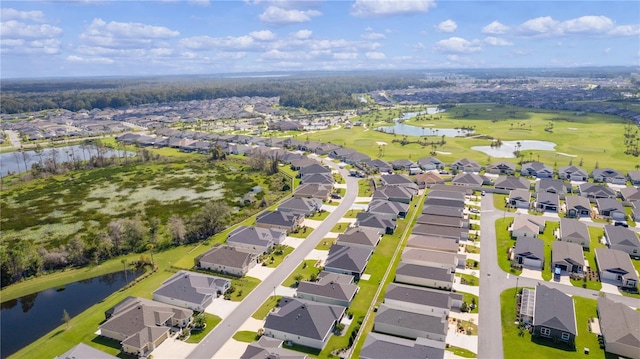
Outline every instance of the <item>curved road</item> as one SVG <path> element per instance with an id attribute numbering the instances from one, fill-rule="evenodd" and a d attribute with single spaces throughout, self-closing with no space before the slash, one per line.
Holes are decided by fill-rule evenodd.
<path id="1" fill-rule="evenodd" d="M 560 290 L 569 295 L 597 299 L 599 291 L 592 290 L 566 285 L 551 281 L 547 281 L 509 275 L 500 268 L 498 264 L 496 240 L 495 221 L 502 217 L 513 217 L 515 213 L 506 213 L 498 210 L 494 207 L 492 194 L 482 198 L 481 207 L 481 229 L 482 233 L 481 240 L 479 302 L 479 319 L 478 358 L 499 359 L 504 358 L 503 349 L 501 318 L 500 295 L 504 290 L 515 287 L 534 287 L 541 283 Z M 631 307 L 638 307 L 639 303 L 637 298 L 607 294 L 607 298 Z M 558 221 L 558 218 L 545 217 L 545 219 Z M 603 226 L 600 222 L 588 225 Z"/>
<path id="2" fill-rule="evenodd" d="M 262 304 L 273 292 L 275 287 L 279 286 L 317 245 L 340 219 L 344 216 L 356 199 L 358 191 L 358 178 L 349 177 L 347 170 L 339 169 L 347 184 L 346 193 L 340 204 L 284 261 L 241 302 L 235 310 L 212 330 L 187 357 L 192 359 L 212 358 L 215 354 L 235 333 L 240 327 Z M 325 160 L 325 164 L 337 169 L 337 165 Z"/>

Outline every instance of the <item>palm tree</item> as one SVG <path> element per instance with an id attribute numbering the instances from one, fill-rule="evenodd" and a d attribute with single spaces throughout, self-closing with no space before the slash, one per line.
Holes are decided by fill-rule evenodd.
<path id="1" fill-rule="evenodd" d="M 126 267 L 126 260 L 124 257 L 122 260 L 121 258 L 121 263 L 122 263 L 124 267 L 125 281 L 127 283 L 128 283 Z"/>
<path id="2" fill-rule="evenodd" d="M 156 268 L 155 267 L 155 264 L 153 256 L 153 253 L 154 245 L 150 243 L 146 245 L 146 249 L 150 252 L 150 255 L 152 263 L 152 267 Z"/>

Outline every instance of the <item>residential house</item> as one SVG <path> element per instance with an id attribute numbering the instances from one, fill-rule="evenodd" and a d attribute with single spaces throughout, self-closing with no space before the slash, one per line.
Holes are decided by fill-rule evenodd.
<path id="1" fill-rule="evenodd" d="M 473 173 L 468 172 L 464 172 L 456 175 L 452 180 L 452 184 L 455 186 L 477 187 L 481 187 L 484 184 L 489 184 L 490 182 L 486 177 Z"/>
<path id="2" fill-rule="evenodd" d="M 452 308 L 461 308 L 463 296 L 460 294 L 409 285 L 394 283 L 390 283 L 387 287 L 384 298 L 384 303 L 388 306 L 416 313 L 434 315 L 448 315 Z"/>
<path id="3" fill-rule="evenodd" d="M 240 277 L 244 276 L 252 268 L 256 265 L 258 258 L 256 254 L 242 251 L 229 246 L 217 245 L 212 248 L 200 256 L 196 257 L 195 261 L 198 268 L 206 269 L 225 274 L 228 274 Z"/>
<path id="4" fill-rule="evenodd" d="M 324 201 L 329 201 L 331 197 L 330 197 L 333 190 L 333 185 L 319 184 L 310 183 L 308 184 L 302 184 L 295 189 L 293 196 L 303 198 L 315 198 Z"/>
<path id="5" fill-rule="evenodd" d="M 407 311 L 382 304 L 375 315 L 374 326 L 373 330 L 378 333 L 382 333 L 410 339 L 423 338 L 444 342 L 448 331 L 448 319 L 443 315 L 431 315 Z"/>
<path id="6" fill-rule="evenodd" d="M 459 248 L 458 241 L 447 238 L 421 235 L 417 235 L 411 234 L 407 241 L 406 247 L 411 248 L 415 248 L 431 250 L 435 251 L 444 252 L 457 253 Z"/>
<path id="7" fill-rule="evenodd" d="M 535 291 L 535 302 L 533 322 L 533 336 L 547 338 L 566 343 L 570 346 L 575 346 L 575 339 L 577 332 L 574 303 L 573 298 L 554 288 L 547 287 L 546 285 L 537 285 Z"/>
<path id="8" fill-rule="evenodd" d="M 354 152 L 345 156 L 344 155 L 343 162 L 344 162 L 351 165 L 354 165 L 366 162 L 372 160 L 369 156 L 359 152 Z"/>
<path id="9" fill-rule="evenodd" d="M 559 196 L 556 194 L 545 192 L 537 192 L 536 197 L 535 208 L 541 211 L 557 212 L 559 207 Z"/>
<path id="10" fill-rule="evenodd" d="M 631 215 L 632 220 L 633 220 L 636 222 L 640 222 L 640 201 L 635 201 L 631 203 L 632 208 Z"/>
<path id="11" fill-rule="evenodd" d="M 438 346 L 434 345 L 434 341 L 429 340 L 425 338 L 419 338 L 412 340 L 383 334 L 374 332 L 370 332 L 367 336 L 364 344 L 360 353 L 360 359 L 367 359 L 412 358 L 444 359 L 445 345 Z"/>
<path id="12" fill-rule="evenodd" d="M 395 273 L 395 282 L 420 286 L 447 290 L 451 290 L 454 280 L 454 272 L 448 268 L 434 267 L 426 265 L 414 264 L 403 261 L 401 261 L 398 266 Z"/>
<path id="13" fill-rule="evenodd" d="M 431 205 L 427 204 L 423 206 L 421 214 L 428 214 L 437 215 L 450 217 L 465 218 L 464 211 L 464 207 L 454 207 L 442 205 Z"/>
<path id="14" fill-rule="evenodd" d="M 640 188 L 636 187 L 624 187 L 626 188 L 621 188 L 619 191 L 622 198 L 625 201 L 631 202 L 632 201 L 639 201 L 640 199 Z"/>
<path id="15" fill-rule="evenodd" d="M 370 202 L 368 207 L 367 212 L 381 215 L 386 216 L 392 219 L 402 218 L 406 217 L 407 213 L 409 209 L 409 205 L 405 203 L 386 200 L 380 199 L 375 199 Z"/>
<path id="16" fill-rule="evenodd" d="M 337 305 L 345 307 L 349 307 L 357 292 L 359 287 L 353 283 L 354 277 L 350 275 L 341 274 L 325 271 L 319 273 L 317 281 L 301 281 L 296 290 L 296 297 L 300 299 L 323 303 L 333 305 Z"/>
<path id="17" fill-rule="evenodd" d="M 418 174 L 414 176 L 414 181 L 420 189 L 429 188 L 436 184 L 444 184 L 444 180 L 439 174 L 432 172 L 426 172 L 424 173 Z"/>
<path id="18" fill-rule="evenodd" d="M 301 213 L 308 217 L 311 216 L 320 210 L 322 206 L 322 200 L 315 198 L 295 197 L 291 197 L 284 201 L 277 207 L 277 211 L 284 212 L 290 212 Z"/>
<path id="19" fill-rule="evenodd" d="M 264 327 L 264 335 L 270 337 L 300 345 L 318 349 L 323 349 L 335 327 L 336 324 L 339 323 L 345 312 L 346 308 L 342 306 L 332 305 L 295 298 L 283 297 L 275 311 L 269 313 L 265 320 Z"/>
<path id="20" fill-rule="evenodd" d="M 421 169 L 426 170 L 424 171 L 433 170 L 439 170 L 444 168 L 444 163 L 436 158 L 434 157 L 424 157 L 426 158 L 422 158 L 418 159 L 417 163 Z"/>
<path id="21" fill-rule="evenodd" d="M 54 357 L 54 359 L 117 359 L 118 357 L 108 354 L 83 343 L 80 343 L 75 346 L 61 355 Z"/>
<path id="22" fill-rule="evenodd" d="M 574 243 L 580 245 L 584 250 L 588 251 L 590 247 L 590 235 L 586 224 L 576 219 L 565 218 L 561 218 L 559 228 L 556 235 L 558 240 L 564 242 Z"/>
<path id="23" fill-rule="evenodd" d="M 378 159 L 372 159 L 374 160 L 365 161 L 363 164 L 370 169 L 376 171 L 380 173 L 388 173 L 393 172 L 393 168 L 392 165 L 382 160 Z"/>
<path id="24" fill-rule="evenodd" d="M 308 166 L 310 166 L 316 164 L 320 165 L 320 163 L 316 160 L 306 157 L 300 159 L 292 160 L 290 165 L 291 169 L 295 170 L 299 170 Z"/>
<path id="25" fill-rule="evenodd" d="M 588 198 L 592 201 L 595 201 L 595 199 L 606 198 L 616 198 L 616 194 L 614 190 L 608 187 L 603 186 L 588 182 L 586 182 L 579 185 L 579 191 L 581 196 Z"/>
<path id="26" fill-rule="evenodd" d="M 412 232 L 413 234 L 434 236 L 438 236 L 452 239 L 457 241 L 460 240 L 467 240 L 469 237 L 469 228 L 463 228 L 449 227 L 437 225 L 425 224 L 417 224 L 413 227 Z"/>
<path id="27" fill-rule="evenodd" d="M 403 187 L 411 191 L 413 195 L 417 194 L 418 188 L 417 184 L 414 183 L 411 179 L 406 176 L 402 174 L 389 174 L 380 176 L 382 184 L 386 187 L 389 186 L 398 186 Z"/>
<path id="28" fill-rule="evenodd" d="M 315 174 L 331 174 L 331 169 L 320 164 L 316 163 L 315 163 L 302 168 L 298 171 L 297 177 L 303 177 L 304 175 Z"/>
<path id="29" fill-rule="evenodd" d="M 562 272 L 566 272 L 570 274 L 583 275 L 584 273 L 583 269 L 585 264 L 583 251 L 581 245 L 569 242 L 553 241 L 552 244 L 552 258 L 551 267 L 554 272 L 557 268 Z"/>
<path id="30" fill-rule="evenodd" d="M 495 174 L 499 174 L 514 175 L 516 171 L 516 165 L 512 163 L 508 162 L 501 161 L 499 162 L 493 163 L 489 165 L 485 168 L 486 173 Z"/>
<path id="31" fill-rule="evenodd" d="M 552 178 L 554 173 L 553 168 L 540 162 L 529 162 L 523 164 L 521 168 L 521 176 L 527 176 L 539 178 Z"/>
<path id="32" fill-rule="evenodd" d="M 274 122 L 270 122 L 268 125 L 269 130 L 290 131 L 299 131 L 303 130 L 304 126 L 300 123 L 292 121 L 278 121 Z"/>
<path id="33" fill-rule="evenodd" d="M 158 289 L 153 292 L 153 299 L 156 301 L 189 309 L 198 312 L 203 312 L 207 306 L 211 304 L 214 299 L 223 294 L 231 287 L 231 280 L 198 273 L 181 270 L 165 281 L 162 284 Z"/>
<path id="34" fill-rule="evenodd" d="M 315 184 L 328 185 L 332 186 L 335 182 L 332 173 L 323 173 L 321 174 L 317 173 L 315 174 L 307 174 L 303 175 L 300 179 L 300 184 Z"/>
<path id="35" fill-rule="evenodd" d="M 465 200 L 465 194 L 460 192 L 438 189 L 433 189 L 428 193 L 427 197 L 432 199 L 434 198 L 459 201 L 457 202 L 464 204 Z"/>
<path id="36" fill-rule="evenodd" d="M 521 177 L 507 176 L 501 176 L 496 179 L 494 185 L 494 189 L 507 190 L 514 190 L 519 189 L 529 191 L 531 185 L 530 181 L 526 179 Z"/>
<path id="37" fill-rule="evenodd" d="M 600 217 L 603 218 L 611 219 L 615 221 L 626 221 L 626 213 L 622 203 L 614 199 L 610 198 L 601 198 L 596 200 L 596 205 Z"/>
<path id="38" fill-rule="evenodd" d="M 601 280 L 602 281 L 609 281 L 626 288 L 638 288 L 638 276 L 632 263 L 629 255 L 625 252 L 619 250 L 607 248 L 595 248 L 595 255 Z"/>
<path id="39" fill-rule="evenodd" d="M 406 159 L 399 159 L 394 161 L 390 162 L 391 166 L 392 166 L 393 170 L 403 170 L 408 171 L 412 168 L 414 168 L 418 166 L 416 163 L 410 160 Z"/>
<path id="40" fill-rule="evenodd" d="M 581 181 L 585 182 L 588 180 L 588 176 L 587 172 L 583 168 L 571 165 L 569 166 L 563 166 L 559 167 L 558 172 L 558 177 L 563 180 L 576 181 Z"/>
<path id="41" fill-rule="evenodd" d="M 274 246 L 283 242 L 286 237 L 286 231 L 280 229 L 249 226 L 240 226 L 229 233 L 226 240 L 227 245 L 241 251 L 247 252 L 259 255 L 267 252 Z"/>
<path id="42" fill-rule="evenodd" d="M 442 252 L 409 247 L 405 247 L 402 253 L 401 260 L 406 263 L 411 264 L 421 265 L 447 269 L 452 272 L 455 272 L 455 269 L 459 267 L 464 269 L 467 256 L 462 253 L 458 253 Z"/>
<path id="43" fill-rule="evenodd" d="M 516 208 L 521 208 L 526 209 L 530 208 L 531 204 L 531 192 L 527 189 L 515 189 L 510 191 L 507 201 L 508 206 Z"/>
<path id="44" fill-rule="evenodd" d="M 609 248 L 622 251 L 634 257 L 640 256 L 640 240 L 635 232 L 627 228 L 619 226 L 609 225 L 605 225 L 604 230 L 604 235 Z"/>
<path id="45" fill-rule="evenodd" d="M 559 195 L 560 199 L 564 199 L 567 192 L 567 185 L 561 180 L 549 178 L 542 178 L 536 182 L 535 191 L 539 193 L 544 192 Z"/>
<path id="46" fill-rule="evenodd" d="M 514 249 L 514 260 L 518 263 L 524 266 L 542 270 L 544 266 L 545 259 L 544 254 L 544 242 L 538 238 L 532 237 L 521 237 L 517 239 Z"/>
<path id="47" fill-rule="evenodd" d="M 379 231 L 385 234 L 392 234 L 395 230 L 397 226 L 397 223 L 388 217 L 366 212 L 356 214 L 356 220 L 354 224 L 357 227 L 371 228 Z"/>
<path id="48" fill-rule="evenodd" d="M 385 186 L 373 192 L 372 199 L 379 199 L 398 202 L 405 203 L 409 203 L 413 199 L 414 193 L 413 191 L 409 189 L 402 186 Z"/>
<path id="49" fill-rule="evenodd" d="M 193 311 L 191 310 L 142 298 L 128 297 L 110 309 L 105 313 L 106 321 L 99 326 L 101 336 L 120 342 L 121 350 L 126 353 L 139 356 L 146 356 L 159 346 L 162 342 L 168 338 L 172 327 L 184 328 L 192 322 Z"/>
<path id="50" fill-rule="evenodd" d="M 462 158 L 452 163 L 450 167 L 452 171 L 465 172 L 479 172 L 482 168 L 477 162 L 466 158 Z"/>
<path id="51" fill-rule="evenodd" d="M 337 244 L 345 246 L 352 246 L 361 247 L 369 249 L 373 251 L 380 241 L 382 236 L 379 230 L 367 228 L 353 227 L 348 229 L 343 233 L 339 234 L 337 238 Z"/>
<path id="52" fill-rule="evenodd" d="M 288 233 L 296 231 L 301 226 L 305 217 L 303 213 L 275 211 L 265 211 L 257 216 L 255 224 L 256 227 L 285 230 Z"/>
<path id="53" fill-rule="evenodd" d="M 464 203 L 462 203 L 457 200 L 452 199 L 432 198 L 427 197 L 427 198 L 424 202 L 424 207 L 431 206 L 441 206 L 455 208 L 464 209 Z"/>
<path id="54" fill-rule="evenodd" d="M 605 297 L 598 297 L 597 302 L 597 311 L 599 319 L 600 332 L 604 340 L 605 351 L 619 357 L 635 359 L 640 359 L 640 318 L 640 312 L 633 309 L 621 303 L 617 303 L 610 299 Z"/>
<path id="55" fill-rule="evenodd" d="M 594 180 L 594 182 L 602 182 L 622 185 L 626 185 L 626 176 L 622 172 L 609 168 L 600 168 L 592 170 L 591 176 Z"/>
<path id="56" fill-rule="evenodd" d="M 443 226 L 447 227 L 464 228 L 469 228 L 469 221 L 464 218 L 444 216 L 438 215 L 428 214 L 424 214 L 420 215 L 416 221 L 417 224 L 426 224 Z"/>
<path id="57" fill-rule="evenodd" d="M 566 217 L 571 218 L 591 217 L 591 205 L 589 199 L 585 197 L 579 196 L 567 196 L 565 200 L 566 212 Z"/>
<path id="58" fill-rule="evenodd" d="M 310 358 L 306 354 L 288 349 L 282 348 L 283 341 L 265 336 L 261 336 L 257 342 L 250 343 L 245 350 L 240 356 L 240 359 L 265 359 L 269 358 L 296 359 L 306 359 Z"/>
<path id="59" fill-rule="evenodd" d="M 640 186 L 640 171 L 628 171 L 627 177 L 633 186 Z"/>
<path id="60" fill-rule="evenodd" d="M 528 215 L 521 215 L 514 217 L 513 223 L 511 227 L 511 236 L 515 238 L 526 237 L 538 237 L 538 234 L 542 233 L 546 225 L 546 221 L 541 217 L 534 216 Z"/>
<path id="61" fill-rule="evenodd" d="M 328 255 L 324 265 L 324 270 L 327 271 L 336 273 L 352 275 L 357 280 L 361 277 L 373 252 L 370 248 L 358 247 L 335 244 L 330 247 Z"/>

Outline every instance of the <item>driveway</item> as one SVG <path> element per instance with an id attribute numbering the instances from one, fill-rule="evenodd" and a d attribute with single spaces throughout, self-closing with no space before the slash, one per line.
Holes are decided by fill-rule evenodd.
<path id="1" fill-rule="evenodd" d="M 260 281 L 262 281 L 272 274 L 275 269 L 276 268 L 270 268 L 266 266 L 263 266 L 258 264 L 248 271 L 246 276 L 252 277 L 260 279 Z"/>
<path id="2" fill-rule="evenodd" d="M 219 316 L 223 319 L 227 317 L 230 313 L 234 311 L 240 303 L 231 301 L 229 300 L 225 300 L 222 296 L 213 300 L 211 304 L 205 308 L 205 312 L 211 314 Z"/>
<path id="3" fill-rule="evenodd" d="M 240 342 L 236 340 L 231 338 L 225 342 L 223 346 L 215 353 L 212 358 L 226 359 L 233 358 L 240 358 L 245 351 L 248 346 L 248 343 Z M 206 355 L 207 358 L 211 357 L 210 355 Z M 155 351 L 154 353 L 154 359 L 155 357 Z"/>
<path id="4" fill-rule="evenodd" d="M 161 344 L 152 352 L 153 358 L 158 359 L 179 359 L 186 358 L 190 352 L 191 352 L 196 348 L 197 344 L 187 343 L 181 340 L 177 340 L 177 334 L 174 334 L 174 336 L 167 339 Z"/>

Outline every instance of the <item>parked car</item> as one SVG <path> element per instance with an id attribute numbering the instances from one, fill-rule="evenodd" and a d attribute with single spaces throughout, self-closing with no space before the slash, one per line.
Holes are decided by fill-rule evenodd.
<path id="1" fill-rule="evenodd" d="M 342 197 L 342 196 L 336 193 L 332 193 L 331 196 L 331 198 L 336 199 L 341 199 Z"/>
<path id="2" fill-rule="evenodd" d="M 470 211 L 471 213 L 475 213 L 475 214 L 479 213 L 479 210 L 475 208 L 471 208 Z"/>
<path id="3" fill-rule="evenodd" d="M 629 226 L 626 222 L 617 221 L 613 224 L 616 226 L 620 226 L 625 227 L 625 228 Z"/>

